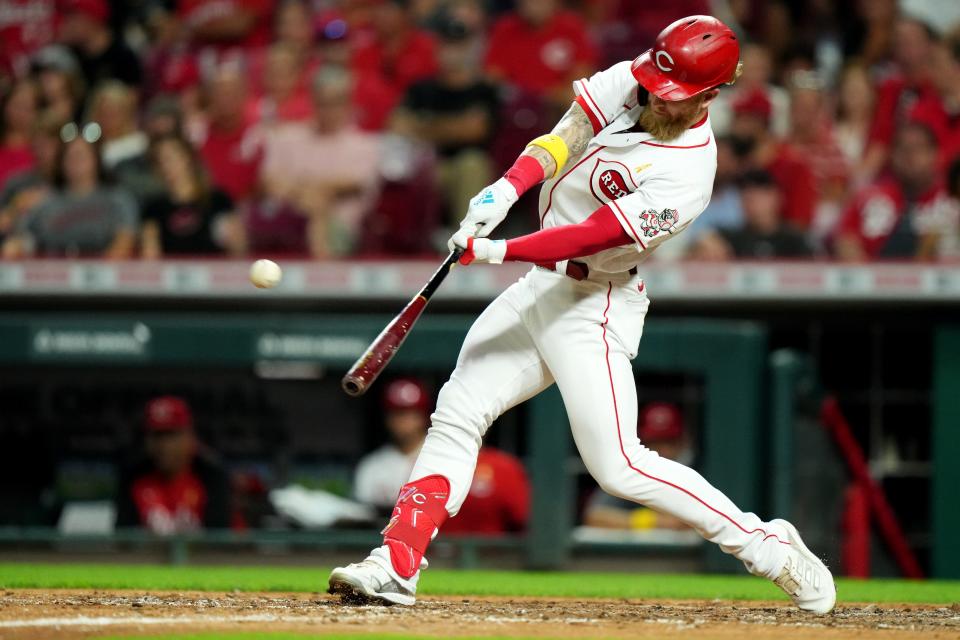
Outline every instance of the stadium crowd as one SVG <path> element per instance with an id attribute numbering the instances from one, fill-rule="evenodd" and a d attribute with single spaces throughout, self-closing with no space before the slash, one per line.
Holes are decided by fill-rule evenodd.
<path id="1" fill-rule="evenodd" d="M 686 14 L 713 13 L 734 27 L 742 41 L 743 76 L 710 109 L 719 152 L 713 202 L 694 227 L 657 254 L 657 259 L 948 259 L 960 255 L 960 3 L 950 0 L 337 0 L 0 0 L 0 244 L 4 258 L 71 256 L 154 259 L 171 255 L 404 256 L 436 252 L 465 211 L 467 200 L 509 166 L 528 140 L 548 130 L 572 100 L 571 81 L 643 52 L 663 26 Z M 524 232 L 536 227 L 535 198 L 520 201 L 504 232 Z"/>

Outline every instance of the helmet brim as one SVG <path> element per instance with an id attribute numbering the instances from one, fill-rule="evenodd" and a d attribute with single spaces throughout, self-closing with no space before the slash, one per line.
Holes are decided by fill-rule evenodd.
<path id="1" fill-rule="evenodd" d="M 683 82 L 669 77 L 658 68 L 653 58 L 653 50 L 649 49 L 633 61 L 631 70 L 637 82 L 650 93 L 666 101 L 680 101 L 697 95 L 711 88 Z"/>

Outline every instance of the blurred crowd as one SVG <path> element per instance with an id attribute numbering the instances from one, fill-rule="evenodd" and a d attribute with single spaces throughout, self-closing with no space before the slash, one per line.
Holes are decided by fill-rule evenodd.
<path id="1" fill-rule="evenodd" d="M 572 100 L 571 82 L 646 50 L 662 27 L 685 14 L 712 13 L 731 25 L 742 39 L 743 76 L 710 109 L 719 152 L 713 202 L 695 226 L 658 252 L 656 259 L 944 259 L 960 255 L 960 4 L 953 0 L 180 0 L 0 0 L 0 245 L 5 259 L 32 256 L 134 257 L 282 255 L 322 258 L 436 253 L 466 211 L 467 200 L 509 166 L 528 140 L 550 129 Z M 518 233 L 536 228 L 535 197 L 520 201 L 505 232 Z"/>

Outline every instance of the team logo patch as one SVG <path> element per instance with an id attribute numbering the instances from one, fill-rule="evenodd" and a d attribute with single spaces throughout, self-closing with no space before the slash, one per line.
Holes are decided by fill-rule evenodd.
<path id="1" fill-rule="evenodd" d="M 620 162 L 601 159 L 597 160 L 591 176 L 590 183 L 591 190 L 595 198 L 602 204 L 625 197 L 637 189 L 637 185 L 628 167 Z"/>
<path id="2" fill-rule="evenodd" d="M 668 208 L 658 212 L 656 209 L 650 209 L 644 210 L 640 215 L 640 228 L 644 236 L 651 239 L 661 233 L 672 233 L 679 220 L 678 210 Z"/>

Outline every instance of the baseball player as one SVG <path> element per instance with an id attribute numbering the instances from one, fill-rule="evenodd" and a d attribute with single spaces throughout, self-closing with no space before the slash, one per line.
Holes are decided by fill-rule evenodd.
<path id="1" fill-rule="evenodd" d="M 739 43 L 730 28 L 711 16 L 691 16 L 672 23 L 659 34 L 652 49 L 574 84 L 575 101 L 551 133 L 535 139 L 502 178 L 479 193 L 450 244 L 464 249 L 462 263 L 522 261 L 537 265 L 498 297 L 479 317 L 466 337 L 454 372 L 441 390 L 428 434 L 408 483 L 401 490 L 381 545 L 363 561 L 332 571 L 329 592 L 390 603 L 413 604 L 419 573 L 428 566 L 424 553 L 446 519 L 457 512 L 469 489 L 482 436 L 500 414 L 556 383 L 562 395 L 576 444 L 588 470 L 606 492 L 638 503 L 682 521 L 743 562 L 751 573 L 773 580 L 802 610 L 829 613 L 836 599 L 831 572 L 804 545 L 795 527 L 783 520 L 766 521 L 744 511 L 692 469 L 652 453 L 636 438 L 637 401 L 631 361 L 636 355 L 649 302 L 637 265 L 662 243 L 684 230 L 705 208 L 710 198 L 716 166 L 716 148 L 707 109 L 723 85 L 735 81 L 739 67 Z M 507 241 L 486 238 L 522 194 L 545 180 L 540 192 L 541 231 Z"/>

